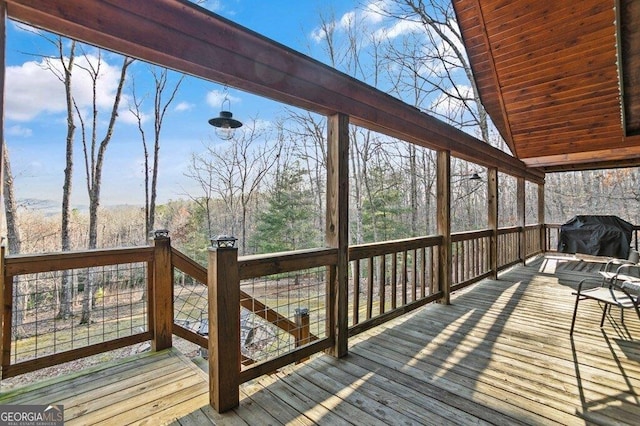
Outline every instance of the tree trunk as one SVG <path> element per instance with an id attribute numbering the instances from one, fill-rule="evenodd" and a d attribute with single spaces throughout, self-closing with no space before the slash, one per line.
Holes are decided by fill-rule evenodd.
<path id="1" fill-rule="evenodd" d="M 61 241 L 62 251 L 71 251 L 70 223 L 71 207 L 71 197 L 73 170 L 73 149 L 75 129 L 74 108 L 72 94 L 72 77 L 73 65 L 75 57 L 75 41 L 71 41 L 68 63 L 65 64 L 64 59 L 62 39 L 59 39 L 59 53 L 60 61 L 64 68 L 64 82 L 66 99 L 67 117 L 66 154 L 66 163 L 64 172 L 64 176 L 61 219 Z M 61 286 L 59 293 L 59 309 L 57 318 L 62 319 L 68 319 L 73 313 L 72 305 L 73 294 L 73 290 L 72 286 L 73 282 L 71 274 L 69 270 L 62 271 Z"/>
<path id="2" fill-rule="evenodd" d="M 8 248 L 10 254 L 17 254 L 21 252 L 21 239 L 17 221 L 17 205 L 15 197 L 13 176 L 11 170 L 9 155 L 6 143 L 2 143 L 2 154 L 4 175 L 3 184 L 5 211 L 7 230 Z M 26 307 L 26 285 L 19 275 L 13 278 L 13 290 L 12 329 L 15 336 L 22 335 L 22 326 L 24 314 Z"/>
<path id="3" fill-rule="evenodd" d="M 87 184 L 89 199 L 89 241 L 88 246 L 89 250 L 97 248 L 98 232 L 98 212 L 100 201 L 101 180 L 105 153 L 112 136 L 118 114 L 118 110 L 126 77 L 127 70 L 133 59 L 124 57 L 121 69 L 120 76 L 115 98 L 111 109 L 110 118 L 104 137 L 98 146 L 96 136 L 96 130 L 98 123 L 97 112 L 95 108 L 95 97 L 94 101 L 94 114 L 93 118 L 90 157 L 88 148 L 85 144 L 85 162 L 87 169 Z M 89 324 L 91 320 L 95 282 L 93 274 L 89 271 L 85 283 L 83 296 L 81 324 Z M 94 87 L 94 97 L 100 63 L 92 75 Z"/>

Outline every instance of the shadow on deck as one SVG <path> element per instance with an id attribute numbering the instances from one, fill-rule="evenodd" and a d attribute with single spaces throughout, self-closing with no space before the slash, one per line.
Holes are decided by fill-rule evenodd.
<path id="1" fill-rule="evenodd" d="M 498 281 L 486 280 L 454 296 L 450 306 L 433 304 L 350 339 L 349 355 L 341 360 L 319 355 L 310 361 L 256 380 L 241 387 L 241 407 L 221 416 L 209 408 L 206 375 L 174 350 L 142 356 L 108 367 L 0 396 L 0 403 L 64 403 L 66 424 L 172 424 L 191 425 L 216 424 L 436 424 L 636 424 L 640 415 L 640 321 L 629 313 L 623 325 L 615 309 L 602 330 L 598 327 L 601 310 L 596 303 L 581 302 L 573 340 L 568 335 L 574 300 L 571 293 L 579 280 L 602 265 L 575 259 L 548 256 L 503 273 Z"/>

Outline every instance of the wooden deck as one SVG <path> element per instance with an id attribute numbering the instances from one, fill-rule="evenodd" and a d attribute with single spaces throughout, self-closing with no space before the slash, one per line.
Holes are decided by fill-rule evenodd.
<path id="1" fill-rule="evenodd" d="M 498 281 L 486 280 L 454 297 L 450 306 L 432 305 L 350 339 L 349 356 L 339 360 L 324 355 L 242 386 L 240 407 L 221 416 L 208 407 L 206 376 L 194 364 L 172 351 L 138 357 L 118 365 L 0 396 L 0 403 L 64 403 L 66 424 L 156 424 L 193 425 L 216 424 L 348 424 L 371 425 L 381 424 L 458 425 L 468 424 L 531 425 L 638 424 L 640 417 L 640 322 L 629 310 L 624 325 L 615 309 L 602 330 L 598 327 L 600 308 L 592 301 L 581 302 L 573 340 L 568 335 L 574 300 L 572 289 L 595 264 L 546 258 L 503 274 Z"/>

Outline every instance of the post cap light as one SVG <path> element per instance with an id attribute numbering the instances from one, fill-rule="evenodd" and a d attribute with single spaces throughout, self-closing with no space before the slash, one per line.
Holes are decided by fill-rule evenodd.
<path id="1" fill-rule="evenodd" d="M 232 236 L 226 235 L 218 235 L 218 236 L 211 238 L 211 246 L 215 248 L 236 248 L 237 238 Z"/>

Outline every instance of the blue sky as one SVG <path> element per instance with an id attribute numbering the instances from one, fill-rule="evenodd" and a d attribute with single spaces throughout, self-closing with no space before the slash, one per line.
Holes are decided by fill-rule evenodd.
<path id="1" fill-rule="evenodd" d="M 59 206 L 62 192 L 65 149 L 66 115 L 63 86 L 51 71 L 43 69 L 41 56 L 53 54 L 52 45 L 41 36 L 10 22 L 7 27 L 5 139 L 9 148 L 15 182 L 16 197 L 20 200 L 30 199 L 47 200 L 51 206 Z M 368 22 L 375 31 L 385 29 L 385 36 L 390 38 L 410 29 L 407 22 L 386 23 L 371 10 L 387 0 L 314 0 L 293 2 L 284 0 L 254 1 L 245 0 L 209 1 L 204 6 L 229 19 L 303 53 L 317 56 L 322 54 L 318 39 L 319 12 L 335 20 L 336 26 L 357 15 Z M 162 137 L 160 161 L 159 203 L 197 193 L 194 183 L 184 176 L 191 154 L 203 151 L 205 145 L 220 143 L 207 120 L 219 114 L 224 87 L 215 83 L 188 77 L 184 82 L 165 120 Z M 143 153 L 137 126 L 127 107 L 131 98 L 131 91 L 128 85 L 120 110 L 119 120 L 106 155 L 102 190 L 101 205 L 120 204 L 142 205 L 144 201 L 143 174 Z M 266 126 L 284 110 L 283 105 L 230 88 L 228 93 L 234 117 L 246 122 L 256 119 Z M 116 79 L 122 58 L 108 52 L 104 57 L 104 75 L 98 101 L 105 109 L 112 102 Z M 87 196 L 81 144 L 75 143 L 75 175 L 72 202 L 75 206 L 87 205 Z M 145 94 L 145 85 L 150 83 L 148 66 L 138 61 L 129 70 L 129 80 L 133 79 L 140 93 Z M 82 109 L 89 107 L 91 88 L 86 79 L 74 82 L 74 91 Z M 148 101 L 143 111 L 148 114 L 152 112 Z M 89 50 L 87 54 L 90 61 L 96 52 Z M 147 134 L 152 132 L 147 121 Z"/>
<path id="2" fill-rule="evenodd" d="M 5 139 L 9 148 L 17 199 L 49 200 L 53 206 L 60 205 L 64 166 L 65 116 L 63 86 L 51 72 L 43 69 L 40 56 L 53 54 L 52 46 L 39 35 L 26 30 L 11 21 L 7 26 Z M 193 193 L 191 182 L 183 176 L 191 154 L 203 150 L 204 144 L 219 143 L 206 120 L 219 114 L 223 87 L 218 84 L 187 77 L 166 118 L 161 147 L 159 201 L 164 202 L 170 199 L 185 198 L 185 193 Z M 308 47 L 313 45 L 313 32 L 318 23 L 318 10 L 333 10 L 336 16 L 341 16 L 357 7 L 358 1 L 333 0 L 292 2 L 282 0 L 258 1 L 233 0 L 229 1 L 207 1 L 204 6 L 227 18 L 301 52 L 308 53 Z M 101 204 L 143 204 L 142 147 L 134 118 L 122 113 L 106 155 Z M 285 106 L 230 88 L 228 92 L 234 117 L 244 121 L 256 118 L 268 122 L 282 110 Z M 109 54 L 104 57 L 106 65 L 101 100 L 104 107 L 109 105 L 122 58 Z M 75 149 L 75 171 L 73 204 L 79 206 L 87 204 L 85 177 L 81 152 L 81 144 L 77 143 Z M 149 75 L 147 65 L 139 63 L 130 69 L 137 87 L 144 90 L 145 78 Z M 79 82 L 76 86 L 77 97 L 88 106 L 90 85 Z"/>

